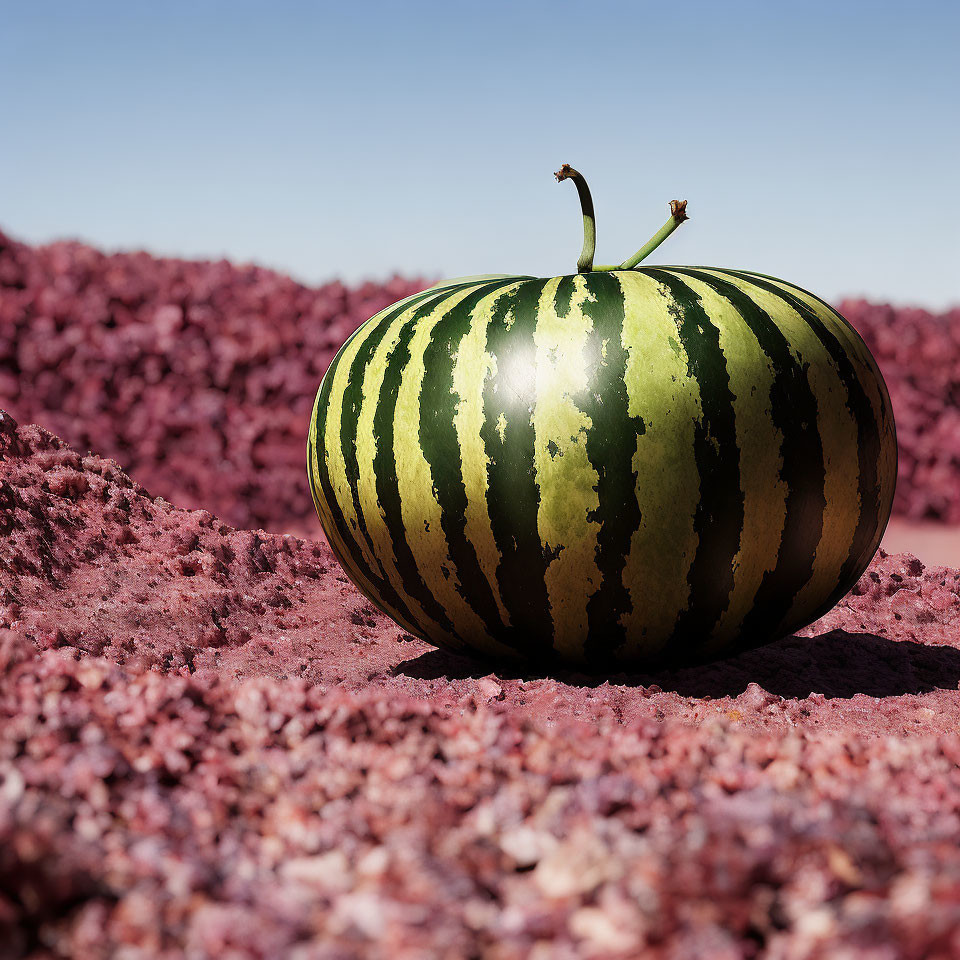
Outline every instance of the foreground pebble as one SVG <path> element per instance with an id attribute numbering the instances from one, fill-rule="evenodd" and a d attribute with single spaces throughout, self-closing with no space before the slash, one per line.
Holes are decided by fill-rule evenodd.
<path id="1" fill-rule="evenodd" d="M 570 674 L 525 677 L 445 654 L 406 636 L 354 591 L 325 547 L 291 537 L 232 529 L 204 511 L 184 511 L 151 497 L 110 461 L 80 455 L 36 426 L 19 427 L 5 414 L 0 426 L 0 957 L 163 957 L 421 958 L 690 957 L 948 957 L 960 954 L 960 640 L 960 571 L 927 568 L 909 555 L 880 555 L 848 598 L 804 634 L 714 665 L 599 680 Z"/>

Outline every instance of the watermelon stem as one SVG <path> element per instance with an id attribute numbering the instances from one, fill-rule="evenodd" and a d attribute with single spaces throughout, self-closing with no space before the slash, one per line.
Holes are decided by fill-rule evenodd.
<path id="1" fill-rule="evenodd" d="M 676 230 L 688 217 L 686 213 L 687 200 L 670 200 L 670 217 L 662 227 L 632 256 L 619 265 L 594 265 L 596 242 L 596 232 L 594 206 L 589 188 L 582 174 L 568 164 L 564 164 L 554 175 L 559 183 L 567 179 L 572 179 L 578 191 L 583 219 L 584 238 L 583 245 L 577 264 L 577 273 L 624 270 L 633 269 L 648 256 Z"/>
<path id="2" fill-rule="evenodd" d="M 618 267 L 597 267 L 598 270 L 626 270 L 634 268 L 651 253 L 679 227 L 685 220 L 689 219 L 686 213 L 687 201 L 671 200 L 670 205 L 671 216 L 667 221 L 647 243 L 631 257 L 626 260 Z"/>
<path id="3" fill-rule="evenodd" d="M 596 244 L 596 232 L 593 200 L 588 186 L 582 175 L 568 164 L 564 164 L 559 171 L 554 174 L 558 182 L 568 179 L 572 179 L 577 189 L 581 205 L 583 220 L 584 239 L 581 253 L 577 263 L 577 273 L 587 273 L 592 271 Z"/>

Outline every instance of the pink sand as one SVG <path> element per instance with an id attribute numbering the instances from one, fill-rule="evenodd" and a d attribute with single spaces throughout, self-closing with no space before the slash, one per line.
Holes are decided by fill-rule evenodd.
<path id="1" fill-rule="evenodd" d="M 122 946 L 151 957 L 626 957 L 820 957 L 951 956 L 960 952 L 960 637 L 960 571 L 925 567 L 911 555 L 879 556 L 850 596 L 803 634 L 710 666 L 599 680 L 571 674 L 525 677 L 439 652 L 406 636 L 355 592 L 325 547 L 289 536 L 234 530 L 203 511 L 183 511 L 150 496 L 109 461 L 78 454 L 35 426 L 18 427 L 7 415 L 0 422 L 0 937 L 11 957 L 112 956 Z"/>

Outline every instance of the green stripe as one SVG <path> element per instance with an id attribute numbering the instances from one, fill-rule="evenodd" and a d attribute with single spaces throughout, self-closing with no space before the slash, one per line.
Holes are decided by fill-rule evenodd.
<path id="1" fill-rule="evenodd" d="M 377 583 L 376 575 L 369 569 L 340 509 L 329 477 L 328 452 L 323 445 L 322 439 L 325 435 L 325 412 L 328 408 L 334 378 L 343 354 L 341 350 L 334 358 L 321 381 L 314 407 L 317 441 L 319 446 L 316 450 L 317 474 L 312 478 L 312 465 L 308 463 L 308 470 L 311 474 L 311 488 L 316 498 L 321 499 L 330 515 L 337 536 L 348 552 L 348 558 L 341 558 L 334 538 L 328 534 L 329 545 L 346 571 L 351 562 L 354 568 L 365 574 L 372 585 Z M 320 494 L 315 489 L 314 480 L 320 484 Z M 358 334 L 361 327 L 348 339 L 348 343 Z"/>
<path id="2" fill-rule="evenodd" d="M 847 391 L 847 406 L 857 426 L 858 490 L 860 501 L 860 513 L 850 552 L 840 571 L 838 586 L 831 598 L 835 601 L 844 595 L 855 582 L 870 558 L 863 559 L 869 547 L 880 522 L 879 487 L 878 467 L 881 444 L 878 426 L 869 399 L 844 347 L 818 316 L 801 298 L 758 276 L 728 271 L 776 297 L 790 306 L 805 320 L 823 344 L 838 369 L 840 377 Z"/>
<path id="3" fill-rule="evenodd" d="M 439 292 L 430 290 L 405 301 L 381 315 L 375 327 L 360 346 L 354 358 L 342 396 L 340 451 L 343 457 L 345 474 L 350 490 L 359 529 L 379 567 L 379 575 L 372 571 L 372 579 L 386 602 L 397 607 L 407 619 L 416 622 L 416 618 L 391 583 L 368 530 L 359 491 L 359 470 L 357 454 L 357 427 L 364 398 L 363 386 L 368 364 L 387 332 L 392 321 L 411 308 L 416 307 L 415 316 L 419 317 L 448 295 L 448 291 Z"/>
<path id="4" fill-rule="evenodd" d="M 398 572 L 405 591 L 418 602 L 426 614 L 445 632 L 463 642 L 459 636 L 441 604 L 439 604 L 422 578 L 406 536 L 402 515 L 395 450 L 395 414 L 404 369 L 410 358 L 409 345 L 416 328 L 416 321 L 436 308 L 436 301 L 419 307 L 401 326 L 397 342 L 389 353 L 382 387 L 374 414 L 373 425 L 376 448 L 373 467 L 378 501 L 384 521 L 391 538 Z M 458 288 L 444 288 L 440 300 L 458 292 Z M 413 442 L 411 437 L 404 442 Z"/>
<path id="5" fill-rule="evenodd" d="M 601 524 L 597 535 L 596 562 L 602 577 L 599 587 L 587 603 L 588 633 L 585 644 L 585 656 L 589 662 L 608 661 L 627 638 L 620 618 L 632 609 L 629 592 L 622 579 L 633 535 L 641 521 L 633 462 L 638 437 L 646 431 L 641 416 L 629 416 L 626 377 L 627 353 L 623 345 L 624 295 L 618 280 L 612 274 L 585 274 L 586 289 L 596 300 L 586 299 L 580 309 L 593 323 L 584 351 L 588 388 L 572 397 L 580 410 L 590 418 L 592 425 L 586 436 L 587 455 L 597 475 L 598 507 L 586 517 L 588 522 Z"/>
<path id="6" fill-rule="evenodd" d="M 539 489 L 535 477 L 535 434 L 532 414 L 535 401 L 534 367 L 536 352 L 534 336 L 538 317 L 539 298 L 548 280 L 526 281 L 497 303 L 488 326 L 486 347 L 496 364 L 483 389 L 484 421 L 480 431 L 488 459 L 488 499 L 491 527 L 499 553 L 497 576 L 501 599 L 517 635 L 502 638 L 509 645 L 523 645 L 524 652 L 542 659 L 552 657 L 552 621 L 545 579 L 547 561 L 538 530 Z"/>
<path id="7" fill-rule="evenodd" d="M 436 324 L 424 352 L 424 376 L 419 400 L 420 412 L 419 442 L 425 459 L 429 464 L 436 498 L 441 510 L 441 527 L 448 543 L 450 558 L 457 572 L 458 592 L 484 622 L 490 635 L 499 639 L 505 629 L 491 586 L 482 570 L 476 550 L 466 535 L 467 495 L 463 475 L 463 469 L 455 422 L 456 409 L 463 400 L 454 390 L 454 370 L 459 342 L 470 331 L 474 309 L 481 300 L 499 290 L 516 283 L 514 277 L 504 281 L 484 284 L 451 308 Z"/>
<path id="8" fill-rule="evenodd" d="M 308 482 L 313 500 L 315 505 L 319 506 L 320 498 L 315 483 L 313 467 L 313 460 L 315 447 L 314 442 L 313 431 L 308 429 L 307 446 L 307 472 Z M 319 404 L 322 389 L 318 389 L 311 416 L 311 424 L 316 423 Z"/>
<path id="9" fill-rule="evenodd" d="M 698 537 L 698 545 L 688 576 L 690 595 L 688 607 L 679 614 L 672 637 L 664 652 L 669 656 L 674 643 L 687 648 L 705 641 L 729 605 L 735 581 L 733 562 L 739 550 L 744 516 L 744 498 L 739 479 L 739 450 L 736 437 L 734 404 L 725 359 L 719 343 L 719 331 L 705 311 L 696 292 L 670 272 L 648 268 L 644 272 L 662 284 L 674 300 L 667 308 L 676 323 L 679 338 L 687 357 L 688 376 L 696 380 L 699 387 L 702 414 L 694 429 L 694 454 L 700 481 L 700 496 L 694 516 L 694 530 Z"/>
<path id="10" fill-rule="evenodd" d="M 882 418 L 885 424 L 888 417 L 892 422 L 892 413 L 888 391 L 872 353 L 858 330 L 832 306 L 821 298 L 807 290 L 787 281 L 750 271 L 737 271 L 747 276 L 765 279 L 784 286 L 815 301 L 849 334 L 854 342 L 855 355 L 858 362 L 877 377 L 876 387 L 879 395 L 879 408 L 875 416 Z M 891 423 L 891 428 L 895 432 L 895 424 Z"/>
<path id="11" fill-rule="evenodd" d="M 748 638 L 778 624 L 789 610 L 795 597 L 813 574 L 816 551 L 821 538 L 826 501 L 824 495 L 825 473 L 823 450 L 817 423 L 817 402 L 802 366 L 793 355 L 788 341 L 775 321 L 737 285 L 696 269 L 670 268 L 673 272 L 692 277 L 709 286 L 732 304 L 754 334 L 761 349 L 770 360 L 775 375 L 770 390 L 770 417 L 782 436 L 780 450 L 782 461 L 780 476 L 787 488 L 786 514 L 774 568 L 765 573 L 751 608 L 742 625 L 742 634 Z"/>
<path id="12" fill-rule="evenodd" d="M 563 318 L 568 315 L 575 290 L 575 276 L 565 276 L 560 279 L 554 298 L 554 306 L 555 312 L 558 317 Z"/>

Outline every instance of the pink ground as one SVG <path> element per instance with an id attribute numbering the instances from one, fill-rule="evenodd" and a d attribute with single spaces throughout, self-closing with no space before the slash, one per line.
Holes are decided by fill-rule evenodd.
<path id="1" fill-rule="evenodd" d="M 960 523 L 960 309 L 937 315 L 856 301 L 840 305 L 876 354 L 889 385 L 897 419 L 900 463 L 895 519 L 870 570 L 838 608 L 800 635 L 712 666 L 608 678 L 523 675 L 441 653 L 406 636 L 357 595 L 322 542 L 303 474 L 303 438 L 313 393 L 331 356 L 356 323 L 422 284 L 396 279 L 382 286 L 307 288 L 263 268 L 100 253 L 78 243 L 31 247 L 0 236 L 0 408 L 60 432 L 76 451 L 37 429 L 0 417 L 0 958 L 154 958 L 481 958 L 665 957 L 875 958 L 960 956 L 960 573 L 960 540 L 930 520 Z M 115 455 L 152 493 L 261 531 L 235 530 L 209 513 L 182 511 L 149 496 L 113 462 L 83 453 Z"/>
<path id="2" fill-rule="evenodd" d="M 0 956 L 105 958 L 125 944 L 133 957 L 579 957 L 583 956 L 742 957 L 913 957 L 947 957 L 960 953 L 960 636 L 960 573 L 903 556 L 879 556 L 850 597 L 803 634 L 715 665 L 600 681 L 572 674 L 524 678 L 433 650 L 405 635 L 356 594 L 324 547 L 286 536 L 232 530 L 206 512 L 185 512 L 151 499 L 110 461 L 81 456 L 40 430 L 0 419 L 0 606 L 0 945 Z"/>

